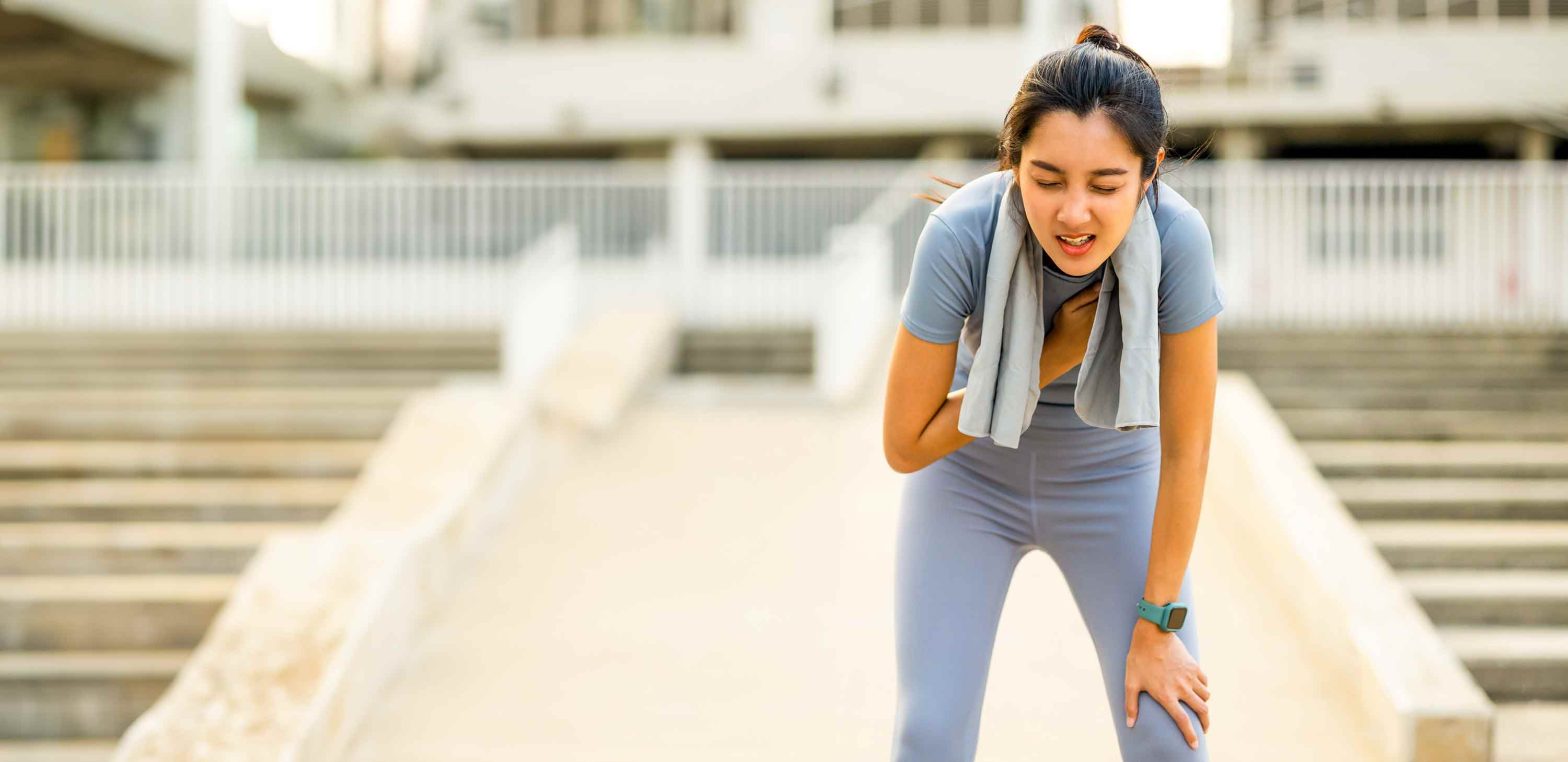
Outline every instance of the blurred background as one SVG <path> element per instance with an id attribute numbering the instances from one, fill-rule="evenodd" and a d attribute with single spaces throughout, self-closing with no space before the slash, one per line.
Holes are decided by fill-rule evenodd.
<path id="1" fill-rule="evenodd" d="M 1415 622 L 1459 664 L 1499 735 L 1468 759 L 1568 759 L 1528 741 L 1540 728 L 1568 727 L 1568 94 L 1568 0 L 201 0 L 0 0 L 0 544 L 0 759 L 109 759 L 125 728 L 163 696 L 267 537 L 325 521 L 350 490 L 409 395 L 460 379 L 532 388 L 596 320 L 634 303 L 667 311 L 673 327 L 665 393 L 706 411 L 747 404 L 757 417 L 813 409 L 867 443 L 866 468 L 882 468 L 873 412 L 917 237 L 934 205 L 914 194 L 950 191 L 929 174 L 965 181 L 995 169 L 997 129 L 1026 69 L 1089 22 L 1108 26 L 1157 67 L 1174 129 L 1167 182 L 1203 212 L 1227 297 L 1220 364 L 1254 382 L 1414 608 Z M 668 436 L 644 431 L 633 448 L 654 463 Z M 880 487 L 878 512 L 892 515 L 899 481 Z"/>

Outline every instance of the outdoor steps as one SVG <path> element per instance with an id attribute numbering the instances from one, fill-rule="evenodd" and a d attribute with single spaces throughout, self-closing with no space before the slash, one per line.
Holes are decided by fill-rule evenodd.
<path id="1" fill-rule="evenodd" d="M 1478 350 L 1462 346 L 1414 350 L 1399 346 L 1383 347 L 1371 346 L 1313 350 L 1308 347 L 1247 348 L 1228 345 L 1221 350 L 1233 362 L 1257 368 L 1286 368 L 1294 370 L 1359 369 L 1420 369 L 1443 373 L 1451 370 L 1490 369 L 1512 372 L 1560 372 L 1568 370 L 1568 347 L 1526 349 L 1507 347 Z"/>
<path id="2" fill-rule="evenodd" d="M 1369 390 L 1385 388 L 1482 390 L 1505 394 L 1536 388 L 1561 389 L 1568 385 L 1568 368 L 1555 371 L 1527 371 L 1512 369 L 1499 370 L 1485 367 L 1455 367 L 1437 372 L 1429 368 L 1397 368 L 1378 365 L 1352 368 L 1277 367 L 1273 366 L 1253 367 L 1243 364 L 1240 358 L 1229 356 L 1222 347 L 1219 358 L 1221 367 L 1246 370 L 1264 393 L 1278 386 L 1307 386 Z"/>
<path id="3" fill-rule="evenodd" d="M 1220 346 L 1227 352 L 1271 352 L 1283 355 L 1306 353 L 1468 352 L 1491 351 L 1568 353 L 1568 335 L 1562 332 L 1520 331 L 1489 329 L 1482 331 L 1450 331 L 1430 330 L 1416 332 L 1402 329 L 1312 330 L 1243 330 L 1234 328 L 1220 331 Z"/>
<path id="4" fill-rule="evenodd" d="M 170 521 L 236 521 L 243 522 L 320 520 L 326 518 L 352 487 L 354 480 L 348 477 L 218 478 L 151 477 L 147 478 L 100 478 L 0 480 L 0 522 L 66 521 L 79 522 Z"/>
<path id="5" fill-rule="evenodd" d="M 111 762 L 118 743 L 118 738 L 57 740 L 0 740 L 0 762 Z"/>
<path id="6" fill-rule="evenodd" d="M 1568 699 L 1568 627 L 1447 626 L 1439 628 L 1439 634 L 1461 659 L 1480 685 L 1494 701 L 1504 702 L 1536 699 L 1557 700 Z"/>
<path id="7" fill-rule="evenodd" d="M 444 379 L 460 374 L 433 369 L 425 370 L 384 369 L 356 370 L 336 368 L 306 369 L 256 369 L 252 370 L 156 368 L 130 371 L 126 370 L 85 372 L 52 370 L 17 371 L 0 368 L 0 389 L 125 389 L 148 388 L 166 389 L 216 387 L 360 387 L 380 385 L 408 389 L 429 387 L 440 384 Z M 496 371 L 492 368 L 477 375 L 494 375 Z"/>
<path id="8" fill-rule="evenodd" d="M 241 572 L 265 538 L 279 531 L 312 529 L 318 522 L 221 522 L 201 523 L 179 522 L 37 522 L 8 524 L 0 529 L 0 580 L 6 575 L 197 574 L 231 574 Z"/>
<path id="9" fill-rule="evenodd" d="M 35 333 L 0 333 L 0 516 L 0 760 L 109 760 L 120 733 L 161 695 L 224 604 L 235 582 L 264 540 L 274 533 L 316 528 L 342 501 L 407 395 L 456 377 L 495 377 L 499 366 L 498 338 L 493 332 Z"/>
<path id="10" fill-rule="evenodd" d="M 237 574 L 175 574 L 171 575 L 112 575 L 18 576 L 0 577 L 0 652 L 38 652 L 146 649 L 163 650 L 195 648 L 237 582 Z"/>
<path id="11" fill-rule="evenodd" d="M 1351 440 L 1318 440 L 1300 443 L 1322 474 L 1327 478 L 1384 476 L 1391 477 L 1532 478 L 1568 479 L 1568 443 L 1542 442 L 1405 441 Z"/>
<path id="12" fill-rule="evenodd" d="M 1490 625 L 1568 627 L 1568 569 L 1406 569 L 1397 575 L 1437 625 Z"/>
<path id="13" fill-rule="evenodd" d="M 1489 519 L 1568 520 L 1568 478 L 1483 478 L 1383 477 L 1329 478 L 1330 485 L 1346 507 L 1356 518 L 1366 520 L 1404 519 L 1417 520 L 1442 519 Z"/>
<path id="14" fill-rule="evenodd" d="M 301 408 L 276 406 L 188 408 L 178 406 L 99 408 L 32 408 L 24 410 L 0 408 L 0 439 L 78 439 L 193 438 L 239 440 L 262 439 L 375 439 L 382 434 L 396 413 L 395 406 L 356 408 Z"/>
<path id="15" fill-rule="evenodd" d="M 1443 388 L 1424 388 L 1408 385 L 1402 388 L 1396 386 L 1365 388 L 1360 387 L 1312 385 L 1289 381 L 1279 381 L 1261 389 L 1273 407 L 1280 408 L 1337 408 L 1398 409 L 1431 408 L 1449 410 L 1479 410 L 1505 412 L 1554 411 L 1568 410 L 1568 385 L 1557 388 L 1501 388 L 1489 383 L 1447 386 Z"/>
<path id="16" fill-rule="evenodd" d="M 675 372 L 685 374 L 796 374 L 809 375 L 813 369 L 814 336 L 810 329 L 686 329 L 680 332 Z"/>
<path id="17" fill-rule="evenodd" d="M 0 652 L 0 739 L 116 738 L 165 691 L 190 653 L 189 649 L 148 650 Z"/>
<path id="18" fill-rule="evenodd" d="M 1426 521 L 1416 520 L 1361 521 L 1362 529 L 1392 567 L 1399 570 L 1446 568 L 1475 569 L 1568 569 L 1568 521 L 1482 520 L 1439 519 Z"/>
<path id="19" fill-rule="evenodd" d="M 1506 415 L 1491 411 L 1424 409 L 1290 408 L 1277 408 L 1276 412 L 1299 440 L 1334 439 L 1381 439 L 1408 440 L 1412 439 L 1568 442 L 1568 411 L 1535 411 Z"/>
<path id="20" fill-rule="evenodd" d="M 273 477 L 354 478 L 376 446 L 376 440 L 269 440 L 263 441 L 165 440 L 150 439 L 97 441 L 65 440 L 0 441 L 0 491 L 5 490 L 5 480 L 57 478 L 195 477 L 240 478 Z"/>
<path id="21" fill-rule="evenodd" d="M 1249 374 L 1349 511 L 1498 708 L 1495 760 L 1568 759 L 1568 743 L 1542 747 L 1540 730 L 1568 727 L 1568 606 L 1568 332 L 1250 332 L 1233 330 L 1220 333 L 1220 366 Z"/>

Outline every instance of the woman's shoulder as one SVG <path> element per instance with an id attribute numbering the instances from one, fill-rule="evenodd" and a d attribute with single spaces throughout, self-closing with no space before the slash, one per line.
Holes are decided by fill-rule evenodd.
<path id="1" fill-rule="evenodd" d="M 1162 180 L 1156 180 L 1147 197 L 1153 210 L 1153 216 L 1164 248 L 1168 248 L 1174 243 L 1180 245 L 1200 230 L 1205 238 L 1208 234 L 1207 226 L 1202 216 L 1188 200 Z M 1157 187 L 1157 206 L 1154 202 Z"/>
<path id="2" fill-rule="evenodd" d="M 997 218 L 1008 183 L 1010 170 L 998 170 L 973 179 L 950 193 L 931 215 L 950 229 L 963 251 L 970 256 L 983 256 L 989 250 L 989 240 L 994 231 Z"/>

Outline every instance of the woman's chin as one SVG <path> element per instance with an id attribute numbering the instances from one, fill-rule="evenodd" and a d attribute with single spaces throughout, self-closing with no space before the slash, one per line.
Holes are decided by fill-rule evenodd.
<path id="1" fill-rule="evenodd" d="M 1054 255 L 1049 255 L 1056 266 L 1061 272 L 1070 277 L 1081 277 L 1096 272 L 1104 261 L 1104 258 L 1097 258 L 1091 263 L 1078 258 L 1065 257 L 1059 258 Z"/>

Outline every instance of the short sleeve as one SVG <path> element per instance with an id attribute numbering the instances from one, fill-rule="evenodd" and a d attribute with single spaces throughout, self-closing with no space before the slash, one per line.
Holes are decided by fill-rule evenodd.
<path id="1" fill-rule="evenodd" d="M 1162 266 L 1158 293 L 1158 324 L 1160 333 L 1172 334 L 1184 332 L 1200 325 L 1221 312 L 1225 306 L 1226 296 L 1217 278 L 1211 234 L 1200 213 L 1195 209 L 1184 212 L 1171 222 L 1161 239 Z"/>
<path id="2" fill-rule="evenodd" d="M 901 307 L 901 321 L 911 334 L 926 341 L 941 344 L 956 342 L 960 337 L 965 320 L 974 310 L 974 285 L 971 278 L 970 258 L 966 256 L 959 238 L 946 222 L 932 213 L 916 241 L 909 283 Z"/>

